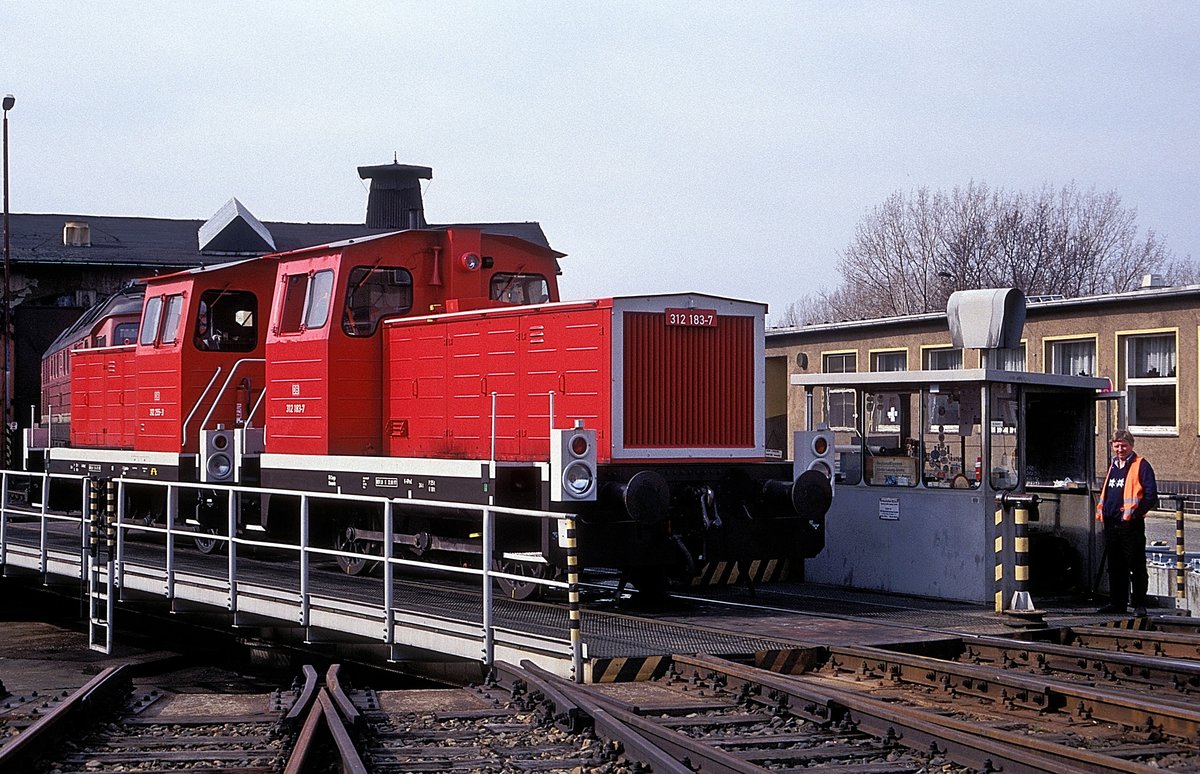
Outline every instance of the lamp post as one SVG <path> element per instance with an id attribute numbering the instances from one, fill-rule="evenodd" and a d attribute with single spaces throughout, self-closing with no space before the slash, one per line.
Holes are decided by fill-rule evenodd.
<path id="1" fill-rule="evenodd" d="M 10 446 L 8 441 L 13 414 L 12 409 L 12 369 L 10 259 L 9 184 L 8 161 L 8 112 L 15 104 L 15 98 L 11 93 L 3 96 L 3 257 L 4 279 L 3 297 L 4 313 L 3 347 L 4 361 L 4 399 L 3 416 L 4 430 L 3 461 L 6 468 L 11 467 L 12 460 L 8 458 Z"/>

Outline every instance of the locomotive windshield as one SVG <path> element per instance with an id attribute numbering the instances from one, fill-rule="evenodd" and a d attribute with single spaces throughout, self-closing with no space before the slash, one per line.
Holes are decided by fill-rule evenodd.
<path id="1" fill-rule="evenodd" d="M 545 277 L 538 274 L 527 274 L 498 272 L 492 276 L 490 287 L 490 298 L 494 300 L 517 305 L 546 303 L 550 301 L 549 286 Z"/>
<path id="2" fill-rule="evenodd" d="M 408 312 L 412 305 L 412 276 L 405 268 L 378 266 L 360 266 L 352 269 L 349 276 L 342 325 L 344 332 L 349 336 L 364 337 L 373 335 L 381 318 Z"/>
<path id="3" fill-rule="evenodd" d="M 180 293 L 165 297 L 161 296 L 152 297 L 147 300 L 138 344 L 148 346 L 160 342 L 164 344 L 174 343 L 178 337 L 178 329 L 182 314 L 183 298 Z"/>

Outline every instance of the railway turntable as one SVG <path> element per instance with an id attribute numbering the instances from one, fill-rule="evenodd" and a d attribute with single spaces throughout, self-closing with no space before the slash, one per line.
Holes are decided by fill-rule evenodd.
<path id="1" fill-rule="evenodd" d="M 988 365 L 992 350 L 1019 345 L 1025 301 L 1017 290 L 985 290 L 954 293 L 948 311 L 955 346 L 981 349 L 982 369 L 793 375 L 792 385 L 803 389 L 808 424 L 828 427 L 834 454 L 836 496 L 827 518 L 827 544 L 823 553 L 805 563 L 805 580 L 833 586 L 973 602 L 995 602 L 996 611 L 1031 611 L 1033 593 L 1062 594 L 1085 589 L 1100 560 L 1102 541 L 1092 519 L 1098 401 L 1113 397 L 1104 379 L 1002 370 Z"/>

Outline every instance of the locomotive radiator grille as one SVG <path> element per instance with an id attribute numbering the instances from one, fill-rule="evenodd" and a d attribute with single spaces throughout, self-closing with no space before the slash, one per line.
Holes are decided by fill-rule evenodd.
<path id="1" fill-rule="evenodd" d="M 664 312 L 625 312 L 623 350 L 624 378 L 623 423 L 625 447 L 667 448 L 676 447 L 715 448 L 745 448 L 755 446 L 754 346 L 755 318 L 746 316 L 721 316 L 717 325 L 710 327 L 667 325 Z"/>

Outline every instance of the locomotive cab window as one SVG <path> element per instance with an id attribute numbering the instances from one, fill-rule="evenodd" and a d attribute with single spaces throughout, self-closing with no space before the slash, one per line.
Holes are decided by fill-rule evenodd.
<path id="1" fill-rule="evenodd" d="M 209 290 L 202 295 L 195 326 L 194 344 L 199 349 L 209 351 L 247 352 L 253 350 L 257 342 L 257 298 L 252 292 L 243 291 Z"/>
<path id="2" fill-rule="evenodd" d="M 175 294 L 167 297 L 159 296 L 153 297 L 147 300 L 138 343 L 145 346 L 151 346 L 157 343 L 171 344 L 177 341 L 179 324 L 182 316 L 183 298 L 182 294 Z"/>
<path id="3" fill-rule="evenodd" d="M 360 266 L 352 269 L 348 280 L 342 324 L 344 332 L 348 335 L 358 337 L 369 337 L 376 331 L 378 323 L 382 318 L 405 313 L 412 308 L 412 276 L 407 270 L 400 267 Z"/>
<path id="4" fill-rule="evenodd" d="M 133 344 L 137 336 L 137 323 L 133 322 L 119 323 L 115 328 L 114 337 L 114 345 L 126 345 Z"/>
<path id="5" fill-rule="evenodd" d="M 284 279 L 284 298 L 281 306 L 279 328 L 279 333 L 297 333 L 307 329 L 319 329 L 328 322 L 330 301 L 332 296 L 333 276 L 332 270 L 322 270 L 308 274 L 287 275 Z"/>
<path id="6" fill-rule="evenodd" d="M 490 299 L 516 305 L 540 304 L 549 302 L 550 298 L 548 282 L 544 276 L 537 274 L 506 273 L 498 272 L 492 276 L 490 284 Z"/>

